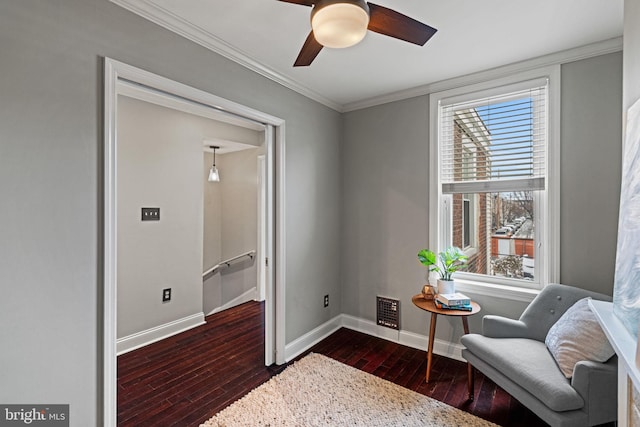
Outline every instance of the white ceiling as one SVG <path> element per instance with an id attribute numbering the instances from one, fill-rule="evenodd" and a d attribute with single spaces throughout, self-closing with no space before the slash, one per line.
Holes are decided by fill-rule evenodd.
<path id="1" fill-rule="evenodd" d="M 623 0 L 374 0 L 374 3 L 393 9 L 438 29 L 437 33 L 422 47 L 370 32 L 360 44 L 346 49 L 323 49 L 310 67 L 293 68 L 292 64 L 310 30 L 309 20 L 311 8 L 275 0 L 111 0 L 116 3 L 245 65 L 338 110 L 363 101 L 420 86 L 618 37 L 623 33 Z"/>
<path id="2" fill-rule="evenodd" d="M 213 153 L 213 149 L 209 148 L 212 146 L 217 146 L 216 155 L 222 155 L 245 150 L 252 149 L 256 149 L 257 147 L 243 143 L 234 141 L 216 138 L 208 138 L 203 141 L 203 151 Z"/>

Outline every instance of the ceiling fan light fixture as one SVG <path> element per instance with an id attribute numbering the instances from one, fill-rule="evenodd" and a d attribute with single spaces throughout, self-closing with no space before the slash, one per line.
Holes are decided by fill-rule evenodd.
<path id="1" fill-rule="evenodd" d="M 352 46 L 360 42 L 366 34 L 369 21 L 369 9 L 367 5 L 364 1 L 358 1 L 350 2 L 330 0 L 326 1 L 319 0 L 316 4 L 311 15 L 311 23 L 314 36 L 318 43 L 325 47 L 334 48 L 343 48 Z"/>

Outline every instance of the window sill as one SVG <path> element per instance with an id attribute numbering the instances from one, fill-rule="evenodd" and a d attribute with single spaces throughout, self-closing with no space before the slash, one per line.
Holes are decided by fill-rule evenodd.
<path id="1" fill-rule="evenodd" d="M 512 286 L 488 283 L 475 281 L 464 279 L 455 279 L 456 291 L 468 292 L 490 297 L 513 301 L 530 302 L 540 293 L 540 289 L 535 289 Z"/>

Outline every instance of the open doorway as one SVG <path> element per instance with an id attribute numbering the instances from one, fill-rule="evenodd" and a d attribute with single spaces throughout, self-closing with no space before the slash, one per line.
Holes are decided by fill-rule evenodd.
<path id="1" fill-rule="evenodd" d="M 261 176 L 258 159 L 264 156 L 264 144 L 257 146 L 227 139 L 218 139 L 207 138 L 204 142 L 204 179 L 203 302 L 205 316 L 217 313 L 251 300 L 265 301 L 262 279 L 262 266 L 266 263 L 259 260 L 265 260 L 260 223 L 261 219 L 266 216 L 266 205 L 259 202 L 261 194 L 266 193 Z"/>
<path id="2" fill-rule="evenodd" d="M 107 58 L 105 64 L 105 171 L 104 184 L 105 188 L 104 245 L 104 361 L 104 426 L 116 425 L 116 342 L 118 323 L 116 290 L 118 277 L 118 184 L 119 165 L 118 160 L 118 110 L 119 96 L 125 91 L 133 89 L 152 97 L 161 97 L 192 113 L 197 111 L 216 116 L 219 120 L 238 125 L 242 124 L 262 127 L 263 133 L 266 172 L 264 185 L 266 197 L 266 239 L 264 259 L 256 262 L 268 262 L 272 265 L 265 270 L 266 283 L 265 300 L 265 364 L 282 363 L 276 355 L 276 348 L 280 356 L 284 354 L 284 323 L 280 320 L 284 315 L 284 285 L 281 264 L 284 260 L 283 249 L 280 244 L 284 232 L 283 197 L 284 152 L 283 121 L 279 119 L 201 91 Z M 199 312 L 181 317 L 179 322 L 171 327 L 183 330 L 203 320 L 204 306 Z M 157 206 L 139 206 L 139 220 L 144 217 L 145 211 L 141 209 L 158 207 Z M 274 199 L 277 189 L 279 196 L 278 200 Z M 162 210 L 158 214 L 162 220 Z M 166 294 L 163 288 L 162 297 Z"/>

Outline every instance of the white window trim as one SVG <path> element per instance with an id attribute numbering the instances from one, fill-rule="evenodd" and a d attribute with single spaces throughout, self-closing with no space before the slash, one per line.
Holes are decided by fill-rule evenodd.
<path id="1" fill-rule="evenodd" d="M 440 248 L 445 236 L 452 231 L 439 228 L 443 213 L 440 204 L 442 189 L 439 183 L 440 169 L 438 139 L 439 104 L 441 100 L 468 96 L 476 92 L 494 89 L 500 91 L 502 87 L 538 79 L 548 79 L 548 117 L 547 166 L 547 177 L 546 184 L 548 196 L 546 205 L 537 200 L 535 206 L 539 206 L 545 225 L 544 230 L 536 230 L 535 240 L 536 244 L 536 257 L 541 257 L 544 261 L 540 272 L 537 265 L 535 275 L 541 280 L 528 287 L 526 282 L 522 280 L 522 285 L 515 285 L 512 280 L 495 277 L 490 278 L 493 283 L 465 279 L 455 279 L 461 285 L 459 289 L 471 292 L 486 293 L 511 299 L 530 298 L 531 292 L 536 292 L 548 284 L 558 282 L 560 274 L 560 96 L 560 64 L 524 71 L 507 76 L 433 93 L 429 95 L 430 109 L 429 126 L 430 147 L 429 248 Z M 547 242 L 546 248 L 541 242 Z"/>
<path id="2" fill-rule="evenodd" d="M 480 222 L 479 218 L 480 214 L 479 209 L 479 198 L 477 193 L 471 193 L 471 198 L 467 199 L 464 198 L 465 192 L 463 195 L 463 201 L 468 200 L 470 205 L 470 212 L 471 216 L 469 220 L 471 232 L 470 235 L 470 243 L 468 246 L 464 246 L 464 236 L 466 229 L 464 222 L 462 222 L 463 226 L 462 231 L 462 240 L 463 244 L 461 248 L 466 256 L 470 258 L 478 252 L 480 244 L 479 241 L 479 226 Z M 464 206 L 463 208 L 463 215 L 464 213 Z"/>
<path id="3" fill-rule="evenodd" d="M 461 248 L 465 251 L 475 248 L 473 236 L 475 230 L 474 223 L 475 221 L 471 218 L 471 214 L 475 211 L 471 207 L 472 200 L 465 197 L 466 193 L 462 195 L 462 212 L 463 216 L 462 227 L 462 233 L 461 240 L 463 243 Z M 465 239 L 467 232 L 467 227 L 465 222 L 468 222 L 469 226 L 469 243 L 467 246 Z M 469 206 L 468 212 L 469 216 L 465 211 L 465 201 Z M 468 257 L 472 255 L 467 254 Z"/>

